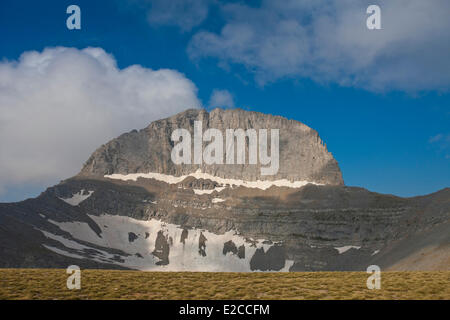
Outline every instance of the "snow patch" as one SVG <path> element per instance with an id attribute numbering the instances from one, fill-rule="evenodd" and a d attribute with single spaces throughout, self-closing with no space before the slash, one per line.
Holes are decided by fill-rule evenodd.
<path id="1" fill-rule="evenodd" d="M 158 204 L 157 203 L 157 201 L 145 200 L 141 201 L 144 203 Z"/>
<path id="2" fill-rule="evenodd" d="M 220 192 L 226 188 L 227 187 L 216 187 L 213 189 L 193 189 L 194 193 L 200 195 L 207 194 L 211 194 L 215 191 Z"/>
<path id="3" fill-rule="evenodd" d="M 110 215 L 105 214 L 100 216 L 88 215 L 101 229 L 101 238 L 84 222 L 63 222 L 49 221 L 73 236 L 72 240 L 40 230 L 45 236 L 61 243 L 66 247 L 77 251 L 78 255 L 86 254 L 83 250 L 90 249 L 96 251 L 89 258 L 97 261 L 115 264 L 134 269 L 160 271 L 223 271 L 246 272 L 252 271 L 250 267 L 250 261 L 257 249 L 263 247 L 265 252 L 276 243 L 270 244 L 263 240 L 256 240 L 253 245 L 235 231 L 230 231 L 223 234 L 217 234 L 201 229 L 187 229 L 187 235 L 181 242 L 181 235 L 186 232 L 179 226 L 152 219 L 147 221 L 139 220 L 124 216 Z M 155 250 L 156 240 L 160 231 L 169 246 L 168 265 L 157 265 L 160 260 L 151 253 Z M 244 246 L 246 256 L 242 259 L 233 254 L 223 255 L 224 243 L 231 241 L 238 247 Z M 201 234 L 206 238 L 205 247 L 206 256 L 199 254 L 199 246 Z M 286 259 L 284 268 L 280 271 L 288 271 L 294 262 Z M 138 236 L 133 242 L 129 243 L 129 235 L 130 231 Z M 124 254 L 118 255 L 105 252 L 110 249 L 115 249 Z M 80 243 L 76 240 L 84 241 L 100 248 L 90 247 Z M 60 254 L 69 256 L 70 252 L 58 249 Z M 48 249 L 56 252 L 53 247 Z"/>
<path id="4" fill-rule="evenodd" d="M 212 201 L 212 203 L 218 203 L 223 202 L 226 200 L 219 198 L 213 198 Z"/>
<path id="5" fill-rule="evenodd" d="M 206 190 L 200 189 L 193 189 L 194 193 L 200 195 L 206 194 L 210 194 L 215 191 L 213 190 L 215 189 L 204 189 Z"/>
<path id="6" fill-rule="evenodd" d="M 70 257 L 80 259 L 84 259 L 84 257 L 79 255 L 75 254 L 59 249 L 55 247 L 50 246 L 43 244 L 42 246 L 48 249 L 49 250 L 54 252 L 58 254 Z"/>
<path id="7" fill-rule="evenodd" d="M 77 235 L 83 235 L 83 237 L 78 239 L 91 243 L 103 245 L 106 243 L 102 242 L 98 242 L 97 239 L 101 239 L 92 229 L 87 223 L 83 222 L 57 222 L 50 219 L 48 221 L 53 224 L 57 226 L 62 230 L 69 233 L 72 237 L 77 238 Z"/>
<path id="8" fill-rule="evenodd" d="M 335 247 L 335 248 L 339 253 L 340 254 L 341 254 L 353 248 L 358 250 L 362 247 L 360 246 L 345 246 L 341 247 Z"/>
<path id="9" fill-rule="evenodd" d="M 81 190 L 81 191 L 75 194 L 70 198 L 59 198 L 70 205 L 75 206 L 77 206 L 82 202 L 89 198 L 94 192 L 95 191 L 89 191 L 88 194 L 84 194 L 84 189 Z"/>
<path id="10" fill-rule="evenodd" d="M 56 241 L 62 244 L 65 247 L 77 251 L 79 256 L 83 259 L 87 259 L 81 255 L 86 255 L 85 249 L 91 251 L 91 259 L 98 262 L 105 262 L 114 263 L 114 258 L 118 255 L 114 255 L 98 249 L 81 244 L 76 241 L 57 235 L 38 229 L 40 231 L 48 238 Z M 73 257 L 74 254 L 54 247 L 43 244 L 44 247 L 52 247 L 47 249 L 66 256 Z"/>
<path id="11" fill-rule="evenodd" d="M 321 185 L 314 182 L 306 181 L 290 181 L 286 179 L 274 180 L 263 180 L 249 181 L 237 179 L 228 179 L 215 176 L 207 173 L 203 173 L 199 168 L 195 173 L 191 173 L 187 175 L 179 176 L 168 175 L 159 173 L 138 173 L 122 175 L 123 174 L 113 174 L 103 176 L 106 178 L 122 180 L 126 181 L 131 180 L 135 181 L 139 178 L 153 179 L 171 184 L 178 184 L 188 177 L 193 177 L 197 179 L 208 179 L 223 185 L 237 186 L 241 186 L 249 188 L 257 188 L 263 190 L 265 190 L 273 186 L 282 187 L 299 188 L 309 184 Z M 211 193 L 214 191 L 208 190 L 203 190 L 195 189 L 196 194 Z M 203 193 L 197 193 L 201 191 Z M 219 192 L 223 190 L 218 191 Z"/>
<path id="12" fill-rule="evenodd" d="M 289 272 L 289 269 L 293 266 L 294 262 L 293 260 L 286 260 L 285 265 L 286 266 L 279 271 L 280 272 Z"/>
<path id="13" fill-rule="evenodd" d="M 376 250 L 370 255 L 373 256 L 379 253 L 380 251 L 381 250 Z"/>

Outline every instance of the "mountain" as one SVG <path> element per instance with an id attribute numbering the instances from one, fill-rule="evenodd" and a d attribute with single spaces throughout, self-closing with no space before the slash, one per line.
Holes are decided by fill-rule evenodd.
<path id="1" fill-rule="evenodd" d="M 229 110 L 215 109 L 209 113 L 201 109 L 191 109 L 169 118 L 153 122 L 145 129 L 138 131 L 134 130 L 119 137 L 100 147 L 89 159 L 81 171 L 80 175 L 85 176 L 101 177 L 112 174 L 146 173 L 150 172 L 178 176 L 195 172 L 199 169 L 204 173 L 230 179 L 241 179 L 252 181 L 261 179 L 268 180 L 286 179 L 297 181 L 305 181 L 337 185 L 343 185 L 342 174 L 336 161 L 323 144 L 316 131 L 299 122 L 281 117 L 235 109 Z M 188 130 L 190 134 L 194 137 L 194 121 L 202 121 L 204 131 L 210 128 L 215 128 L 223 132 L 227 129 L 279 129 L 279 157 L 279 170 L 277 174 L 269 176 L 261 176 L 260 165 L 239 164 L 227 165 L 208 165 L 204 164 L 176 165 L 171 160 L 171 151 L 174 145 L 171 135 L 174 130 L 181 128 Z M 203 142 L 203 147 L 208 143 Z"/>
<path id="2" fill-rule="evenodd" d="M 209 113 L 203 110 L 188 110 L 169 118 L 153 122 L 145 129 L 124 134 L 102 146 L 92 154 L 78 175 L 49 188 L 38 197 L 16 203 L 0 204 L 0 267 L 66 267 L 73 264 L 86 268 L 109 268 L 172 271 L 177 270 L 218 271 L 296 271 L 365 270 L 371 264 L 379 265 L 384 270 L 450 270 L 450 188 L 426 196 L 405 198 L 375 193 L 361 188 L 345 186 L 338 164 L 314 130 L 299 122 L 254 112 L 215 109 Z M 204 132 L 209 129 L 217 129 L 225 134 L 227 129 L 255 129 L 256 134 L 265 129 L 279 131 L 279 170 L 273 175 L 263 175 L 261 168 L 268 164 L 249 164 L 250 146 L 246 145 L 246 161 L 241 164 L 174 164 L 171 154 L 176 145 L 170 138 L 174 130 L 182 128 L 195 138 L 195 127 L 200 121 Z M 206 150 L 209 143 L 201 141 L 200 150 Z M 273 155 L 274 144 L 269 145 Z"/>

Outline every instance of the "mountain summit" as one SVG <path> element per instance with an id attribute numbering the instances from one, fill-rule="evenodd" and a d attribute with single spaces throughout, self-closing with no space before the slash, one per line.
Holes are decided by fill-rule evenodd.
<path id="1" fill-rule="evenodd" d="M 262 113 L 245 111 L 241 109 L 231 109 L 225 110 L 217 108 L 208 113 L 202 109 L 191 109 L 168 118 L 153 122 L 146 128 L 139 131 L 135 130 L 124 134 L 102 146 L 94 152 L 82 169 L 80 175 L 85 176 L 102 176 L 115 174 L 156 173 L 177 176 L 187 175 L 198 171 L 218 177 L 230 179 L 242 179 L 248 181 L 286 179 L 290 181 L 303 181 L 320 184 L 343 185 L 342 174 L 336 161 L 323 143 L 316 131 L 297 121 L 291 120 L 278 116 L 267 115 Z M 227 129 L 243 130 L 254 129 L 256 133 L 261 129 L 279 129 L 279 169 L 276 175 L 261 175 L 260 164 L 249 164 L 248 160 L 243 164 L 226 165 L 222 164 L 202 164 L 178 165 L 171 160 L 171 153 L 174 143 L 171 139 L 172 132 L 177 129 L 186 129 L 194 137 L 194 126 L 196 121 L 201 121 L 204 132 L 211 128 L 222 132 L 224 138 Z M 249 146 L 248 137 L 245 149 L 248 158 Z M 209 144 L 203 141 L 202 150 Z"/>

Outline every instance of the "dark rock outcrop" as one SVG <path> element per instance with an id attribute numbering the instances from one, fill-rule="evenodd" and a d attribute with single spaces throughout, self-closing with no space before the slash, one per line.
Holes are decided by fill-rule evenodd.
<path id="1" fill-rule="evenodd" d="M 159 231 L 157 235 L 155 247 L 154 251 L 151 253 L 155 256 L 161 260 L 156 263 L 158 265 L 165 265 L 169 264 L 169 257 L 170 249 L 169 244 L 167 239 L 162 231 Z"/>
<path id="2" fill-rule="evenodd" d="M 271 247 L 265 252 L 264 248 L 258 248 L 250 261 L 250 270 L 258 270 L 262 271 L 273 270 L 278 271 L 282 269 L 285 265 L 286 257 L 284 247 L 279 245 Z"/>

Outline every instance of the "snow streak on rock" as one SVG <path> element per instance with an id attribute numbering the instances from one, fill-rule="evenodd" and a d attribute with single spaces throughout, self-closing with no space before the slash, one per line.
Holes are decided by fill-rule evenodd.
<path id="1" fill-rule="evenodd" d="M 99 237 L 86 222 L 60 222 L 49 220 L 63 231 L 69 233 L 73 239 L 40 230 L 47 238 L 57 241 L 66 249 L 56 247 L 52 245 L 43 245 L 48 249 L 59 254 L 78 258 L 85 257 L 96 261 L 116 264 L 133 269 L 159 271 L 233 271 L 237 272 L 258 271 L 254 268 L 255 262 L 250 263 L 256 252 L 266 254 L 270 248 L 279 244 L 268 245 L 261 240 L 246 239 L 233 230 L 223 234 L 215 234 L 201 229 L 183 229 L 176 225 L 166 223 L 153 219 L 147 221 L 139 220 L 124 216 L 106 215 L 98 216 L 88 215 L 102 229 Z M 270 271 L 288 271 L 294 261 L 284 260 L 276 262 L 285 266 L 280 269 Z M 130 234 L 134 236 L 130 242 Z M 267 264 L 268 257 L 265 262 L 266 267 Z"/>
<path id="2" fill-rule="evenodd" d="M 70 205 L 75 206 L 77 206 L 82 202 L 90 197 L 94 192 L 94 191 L 85 192 L 83 188 L 81 191 L 73 195 L 72 197 L 68 198 L 59 198 Z"/>
<path id="3" fill-rule="evenodd" d="M 281 187 L 298 188 L 302 187 L 308 184 L 312 184 L 321 185 L 316 183 L 307 181 L 290 181 L 286 179 L 274 180 L 262 180 L 250 181 L 235 179 L 228 179 L 219 177 L 197 170 L 196 172 L 187 175 L 179 176 L 168 175 L 159 173 L 136 173 L 124 175 L 120 174 L 105 175 L 106 178 L 122 180 L 126 181 L 129 180 L 135 181 L 139 178 L 153 179 L 171 184 L 177 184 L 189 177 L 193 177 L 197 179 L 207 179 L 223 185 L 236 186 L 241 186 L 249 188 L 257 188 L 263 190 L 265 190 L 273 186 Z M 195 193 L 199 194 L 208 193 L 212 193 L 214 189 L 210 190 L 194 190 Z M 222 188 L 215 188 L 218 192 L 222 191 Z"/>

